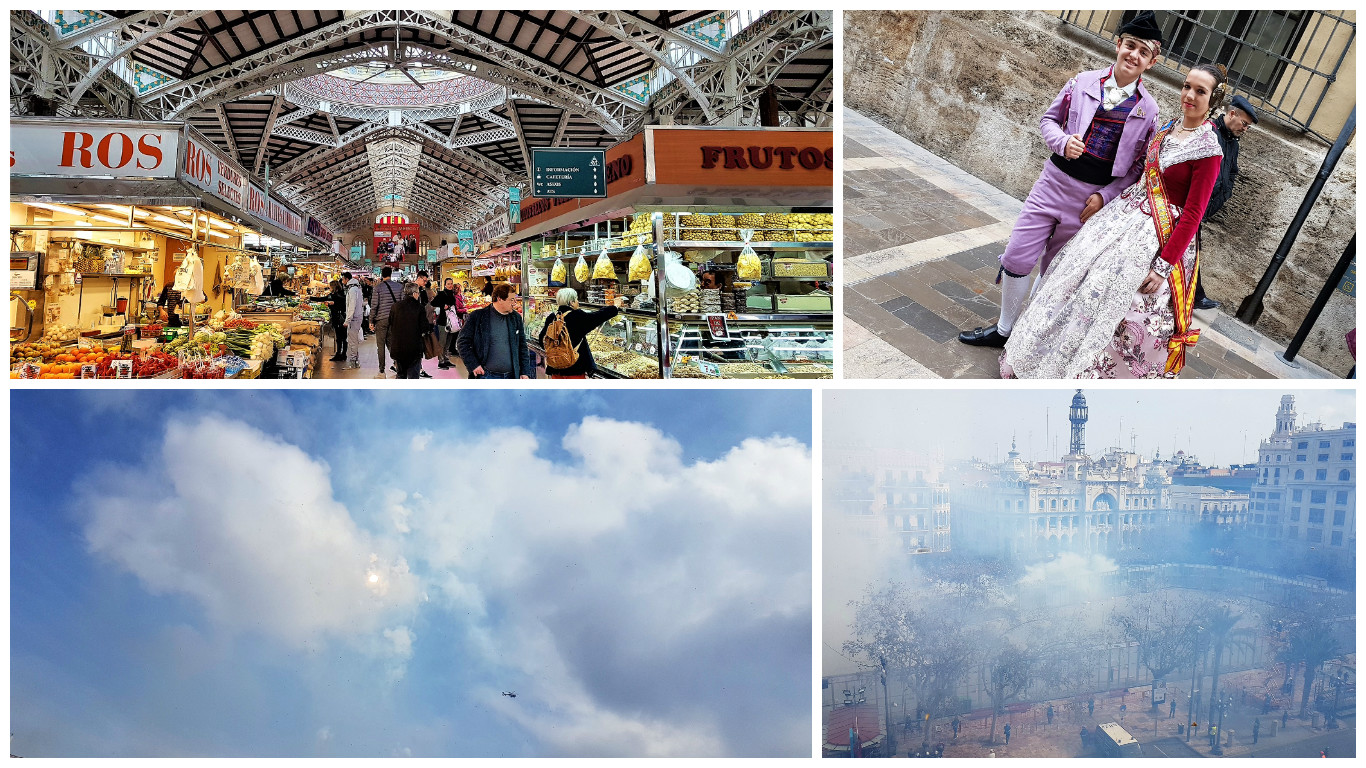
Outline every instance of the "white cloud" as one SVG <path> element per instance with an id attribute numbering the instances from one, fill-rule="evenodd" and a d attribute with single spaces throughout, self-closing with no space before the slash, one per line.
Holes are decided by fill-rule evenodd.
<path id="1" fill-rule="evenodd" d="M 377 697 L 388 702 L 410 685 L 405 668 L 428 652 L 452 653 L 469 688 L 450 693 L 502 717 L 508 729 L 537 741 L 530 752 L 572 756 L 806 755 L 809 711 L 811 552 L 810 453 L 804 445 L 788 438 L 748 439 L 714 461 L 686 463 L 678 443 L 649 425 L 589 416 L 565 431 L 556 450 L 525 429 L 504 428 L 457 440 L 448 433 L 387 432 L 341 461 L 339 476 L 366 479 L 351 509 L 335 499 L 329 465 L 238 421 L 206 415 L 169 425 L 159 460 L 146 467 L 116 469 L 95 480 L 82 500 L 90 549 L 135 575 L 153 593 L 189 596 L 228 633 L 260 633 L 313 653 L 330 638 L 343 638 L 374 662 L 373 676 L 388 679 Z M 318 742 L 341 750 L 354 731 L 336 711 L 310 723 Z M 408 723 L 386 750 L 431 751 L 410 740 L 422 723 Z M 376 465 L 375 455 L 400 455 L 420 444 L 424 460 Z M 518 690 L 517 700 L 500 697 L 497 690 Z"/>
<path id="2" fill-rule="evenodd" d="M 805 445 L 787 438 L 748 439 L 714 462 L 683 463 L 679 444 L 648 425 L 590 416 L 568 430 L 560 444 L 573 460 L 549 462 L 532 433 L 517 429 L 497 430 L 467 444 L 444 445 L 439 435 L 432 446 L 441 459 L 424 471 L 439 477 L 477 477 L 480 491 L 437 502 L 409 503 L 414 558 L 434 573 L 432 582 L 452 610 L 479 619 L 482 607 L 495 602 L 507 615 L 471 629 L 469 643 L 491 668 L 506 668 L 520 687 L 518 699 L 497 702 L 498 710 L 541 739 L 552 753 L 569 755 L 636 754 L 698 756 L 782 750 L 753 731 L 782 732 L 791 754 L 806 754 L 806 743 L 791 744 L 791 733 L 810 732 L 809 708 L 772 706 L 758 726 L 739 736 L 726 721 L 754 717 L 699 680 L 703 676 L 741 686 L 767 663 L 764 650 L 746 646 L 700 659 L 689 657 L 694 648 L 795 620 L 810 634 L 811 460 Z M 807 650 L 798 666 L 785 671 L 796 681 L 808 677 L 809 639 L 797 639 Z"/>
<path id="3" fill-rule="evenodd" d="M 260 632 L 299 646 L 316 635 L 348 635 L 373 631 L 391 613 L 414 605 L 419 586 L 395 547 L 358 529 L 345 507 L 333 498 L 328 468 L 293 446 L 281 443 L 250 427 L 215 415 L 169 424 L 161 452 L 162 478 L 114 470 L 92 485 L 81 506 L 90 514 L 85 532 L 89 548 L 135 574 L 152 593 L 186 594 L 199 602 L 213 621 L 234 632 Z"/>

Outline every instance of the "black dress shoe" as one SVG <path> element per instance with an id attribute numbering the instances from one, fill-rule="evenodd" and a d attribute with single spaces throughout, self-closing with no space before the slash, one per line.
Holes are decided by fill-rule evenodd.
<path id="1" fill-rule="evenodd" d="M 344 355 L 335 355 L 328 359 L 334 362 L 342 361 L 346 359 Z"/>
<path id="2" fill-rule="evenodd" d="M 1204 297 L 1194 303 L 1194 309 L 1208 310 L 1217 309 L 1221 306 L 1221 303 L 1208 297 Z"/>
<path id="3" fill-rule="evenodd" d="M 1003 348 L 1008 340 L 1008 336 L 1000 335 L 995 324 L 987 328 L 978 327 L 972 331 L 965 331 L 960 333 L 958 338 L 960 342 L 973 346 Z"/>
<path id="4" fill-rule="evenodd" d="M 420 371 L 420 378 L 433 378 L 430 374 L 425 371 Z"/>

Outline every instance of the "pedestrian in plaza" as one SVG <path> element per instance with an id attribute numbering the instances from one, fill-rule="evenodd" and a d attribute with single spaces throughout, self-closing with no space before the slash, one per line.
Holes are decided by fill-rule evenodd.
<path id="1" fill-rule="evenodd" d="M 1053 721 L 1055 712 L 1054 707 L 1051 703 L 1047 707 L 1046 713 L 1047 723 L 1051 725 Z"/>
<path id="2" fill-rule="evenodd" d="M 344 360 L 346 351 L 346 325 L 345 318 L 346 292 L 340 281 L 334 279 L 328 283 L 330 291 L 329 295 L 321 301 L 329 306 L 329 322 L 333 329 L 335 338 L 335 346 L 334 355 L 329 359 L 335 363 Z"/>
<path id="3" fill-rule="evenodd" d="M 1094 698 L 1091 698 L 1088 702 L 1088 715 L 1093 717 L 1094 713 L 1094 709 L 1095 705 Z"/>
<path id="4" fill-rule="evenodd" d="M 450 330 L 450 326 L 455 323 L 457 302 L 454 279 L 445 278 L 443 290 L 437 292 L 430 304 L 436 309 L 435 322 L 440 343 L 440 357 L 438 367 L 442 369 L 447 369 L 451 367 L 450 356 L 453 352 L 456 331 Z"/>
<path id="5" fill-rule="evenodd" d="M 1173 696 L 1169 703 L 1169 719 L 1174 717 L 1176 709 L 1176 700 Z"/>
<path id="6" fill-rule="evenodd" d="M 360 280 L 365 308 L 365 316 L 362 328 L 364 336 L 373 334 L 373 321 L 372 317 L 373 307 L 373 279 L 372 275 L 367 274 L 358 276 Z"/>
<path id="7" fill-rule="evenodd" d="M 1286 728 L 1288 721 L 1288 709 L 1283 711 L 1282 718 L 1281 717 L 1282 723 L 1282 729 Z"/>
<path id="8" fill-rule="evenodd" d="M 1211 725 L 1207 732 L 1210 747 L 1212 748 L 1218 743 L 1218 727 L 1214 725 Z"/>
<path id="9" fill-rule="evenodd" d="M 493 289 L 491 305 L 470 313 L 458 339 L 459 353 L 471 377 L 497 379 L 527 379 L 533 371 L 521 315 L 513 311 L 512 287 L 504 282 Z"/>
<path id="10" fill-rule="evenodd" d="M 360 281 L 349 272 L 344 272 L 342 275 L 347 287 L 346 293 L 345 310 L 347 345 L 347 360 L 346 367 L 353 368 L 359 368 L 359 351 L 362 340 L 366 306 Z"/>
<path id="11" fill-rule="evenodd" d="M 1271 703 L 1271 699 L 1269 693 L 1267 693 L 1264 698 L 1264 701 L 1262 707 L 1262 714 L 1269 714 L 1272 708 Z"/>
<path id="12" fill-rule="evenodd" d="M 1120 719 L 1122 723 L 1127 712 L 1127 704 L 1122 702 L 1120 709 L 1121 717 Z"/>
<path id="13" fill-rule="evenodd" d="M 1256 745 L 1259 739 L 1260 725 L 1260 719 L 1255 717 L 1254 722 L 1252 729 L 1253 740 L 1253 744 Z"/>
<path id="14" fill-rule="evenodd" d="M 1187 348 L 1196 343 L 1199 333 L 1190 329 L 1194 300 L 1194 278 L 1200 267 L 1195 237 L 1219 171 L 1222 153 L 1210 115 L 1223 103 L 1228 90 L 1226 69 L 1218 64 L 1198 64 L 1185 75 L 1180 116 L 1162 127 L 1148 145 L 1144 176 L 1085 223 L 1060 253 L 1014 329 L 1001 360 L 1002 377 L 1043 378 L 1175 378 L 1185 365 Z"/>
<path id="15" fill-rule="evenodd" d="M 1005 739 L 1005 744 L 1009 746 L 1012 731 L 1011 726 L 1008 722 L 1004 727 L 1003 731 Z"/>
<path id="16" fill-rule="evenodd" d="M 590 312 L 580 309 L 577 290 L 565 287 L 559 290 L 556 295 L 557 309 L 552 315 L 548 316 L 538 338 L 542 348 L 547 350 L 547 333 L 566 332 L 568 344 L 577 351 L 577 358 L 570 367 L 552 368 L 547 360 L 547 373 L 551 378 L 566 379 L 585 379 L 597 369 L 586 337 L 591 332 L 617 316 L 624 301 L 623 297 L 616 297 L 613 306 Z"/>
<path id="17" fill-rule="evenodd" d="M 1226 113 L 1215 120 L 1216 134 L 1223 153 L 1218 176 L 1204 215 L 1204 220 L 1208 220 L 1219 211 L 1231 196 L 1237 179 L 1238 168 L 1237 163 L 1241 138 L 1251 126 L 1258 122 L 1255 110 L 1243 96 L 1234 96 Z M 1208 298 L 1203 291 L 1202 282 L 1203 275 L 1197 275 L 1195 309 L 1218 309 L 1221 303 Z"/>
<path id="18" fill-rule="evenodd" d="M 989 749 L 989 753 L 988 757 L 991 758 L 996 758 L 997 756 L 994 750 L 994 748 Z"/>
<path id="19" fill-rule="evenodd" d="M 953 739 L 956 741 L 960 733 L 962 723 L 959 717 L 955 716 L 951 723 L 953 731 Z"/>
<path id="20" fill-rule="evenodd" d="M 432 304 L 436 291 L 431 285 L 431 280 L 428 272 L 424 269 L 418 271 L 416 282 L 420 287 L 418 298 L 423 307 L 428 330 L 427 333 L 437 334 L 436 319 L 437 310 Z M 425 370 L 420 370 L 420 378 L 432 378 Z"/>
<path id="21" fill-rule="evenodd" d="M 938 758 L 942 758 L 945 750 L 947 746 L 942 742 L 940 742 L 935 745 L 934 750 L 934 757 Z"/>
<path id="22" fill-rule="evenodd" d="M 420 300 L 420 286 L 415 282 L 404 286 L 404 297 L 390 308 L 387 338 L 397 371 L 397 379 L 416 379 L 420 377 L 423 354 L 423 337 L 428 331 L 425 309 Z"/>
<path id="23" fill-rule="evenodd" d="M 375 330 L 379 369 L 374 378 L 386 378 L 386 350 L 389 346 L 389 324 L 391 307 L 403 299 L 403 288 L 391 279 L 392 268 L 386 265 L 381 270 L 381 280 L 372 290 L 373 300 L 371 318 Z"/>
<path id="24" fill-rule="evenodd" d="M 1141 177 L 1145 150 L 1157 124 L 1158 106 L 1142 82 L 1142 75 L 1156 63 L 1164 38 L 1152 11 L 1144 11 L 1118 29 L 1115 63 L 1108 68 L 1079 73 L 1067 82 L 1039 122 L 1045 144 L 1053 154 L 1028 195 L 1000 261 L 1001 309 L 997 324 L 961 333 L 958 340 L 973 346 L 1004 347 L 1030 293 L 1030 276 L 1037 264 L 1042 278 L 1056 256 L 1087 220 Z"/>
<path id="25" fill-rule="evenodd" d="M 1087 749 L 1088 745 L 1089 733 L 1088 729 L 1083 725 L 1080 730 L 1080 740 L 1083 751 Z"/>

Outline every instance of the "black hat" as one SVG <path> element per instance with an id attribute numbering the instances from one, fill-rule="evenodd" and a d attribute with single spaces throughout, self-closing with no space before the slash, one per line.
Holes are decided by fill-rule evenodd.
<path id="1" fill-rule="evenodd" d="M 1253 124 L 1258 124 L 1258 119 L 1255 111 L 1252 106 L 1245 98 L 1240 95 L 1235 95 L 1231 100 L 1230 108 L 1237 108 L 1246 114 Z"/>
<path id="2" fill-rule="evenodd" d="M 1119 35 L 1127 35 L 1144 40 L 1156 41 L 1159 45 L 1163 44 L 1162 32 L 1158 24 L 1153 11 L 1140 11 L 1134 18 L 1120 27 Z"/>

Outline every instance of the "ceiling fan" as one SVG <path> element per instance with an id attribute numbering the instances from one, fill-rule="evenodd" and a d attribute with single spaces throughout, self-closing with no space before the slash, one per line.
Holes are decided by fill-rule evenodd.
<path id="1" fill-rule="evenodd" d="M 398 70 L 420 89 L 425 89 L 424 85 L 420 82 L 409 72 L 408 67 L 412 65 L 422 63 L 420 58 L 405 59 L 401 58 L 400 25 L 396 20 L 395 27 L 395 42 L 393 50 L 393 61 L 384 61 L 384 68 L 358 82 L 363 83 L 388 72 L 394 69 Z"/>

